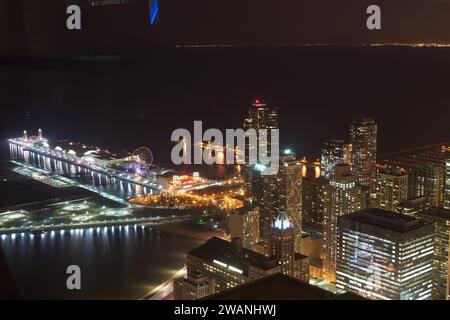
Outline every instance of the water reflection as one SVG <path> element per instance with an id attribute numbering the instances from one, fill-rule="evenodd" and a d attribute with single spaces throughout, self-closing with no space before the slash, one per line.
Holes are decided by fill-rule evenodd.
<path id="1" fill-rule="evenodd" d="M 199 241 L 149 230 L 136 225 L 128 226 L 103 227 L 84 229 L 61 230 L 40 234 L 27 234 L 1 235 L 0 244 L 15 275 L 18 284 L 26 298 L 63 298 L 67 299 L 76 298 L 93 298 L 134 299 L 138 298 L 170 276 L 169 270 L 179 270 L 183 265 L 186 252 L 199 245 Z M 79 265 L 82 271 L 82 291 L 71 291 L 66 289 L 66 267 L 72 264 Z"/>

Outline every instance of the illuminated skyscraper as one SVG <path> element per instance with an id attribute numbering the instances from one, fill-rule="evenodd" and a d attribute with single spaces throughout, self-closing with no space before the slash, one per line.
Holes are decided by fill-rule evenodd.
<path id="1" fill-rule="evenodd" d="M 295 229 L 285 212 L 280 212 L 272 226 L 269 250 L 270 256 L 278 261 L 281 268 L 281 272 L 285 274 L 302 280 L 306 282 L 309 280 L 309 266 L 307 257 L 295 252 Z"/>
<path id="2" fill-rule="evenodd" d="M 264 194 L 261 200 L 260 211 L 260 238 L 268 243 L 273 222 L 278 212 L 285 212 L 289 219 L 293 223 L 295 242 L 295 250 L 301 253 L 302 221 L 302 209 L 301 205 L 302 201 L 302 164 L 296 159 L 294 154 L 286 154 L 280 157 L 280 166 L 277 174 L 263 177 L 263 184 Z"/>
<path id="3" fill-rule="evenodd" d="M 438 300 L 444 300 L 448 299 L 449 293 L 449 285 L 448 281 L 449 277 L 449 264 L 450 258 L 449 254 L 450 236 L 450 210 L 435 207 L 421 212 L 417 216 L 425 219 L 435 224 L 435 244 L 433 272 L 433 299 Z"/>
<path id="4" fill-rule="evenodd" d="M 247 114 L 244 123 L 244 130 L 253 129 L 255 130 L 259 139 L 260 130 L 266 129 L 268 133 L 267 140 L 267 149 L 269 153 L 271 149 L 271 142 L 270 129 L 278 129 L 278 112 L 277 107 L 267 105 L 258 99 L 255 99 L 253 105 L 247 109 Z M 261 200 L 262 193 L 261 176 L 259 170 L 253 170 L 253 167 L 243 166 L 243 175 L 246 181 L 246 198 L 258 202 Z M 264 146 L 264 142 L 256 145 L 250 145 L 246 140 L 245 149 L 245 163 L 249 165 L 249 157 L 250 151 L 255 151 L 258 153 L 260 147 Z"/>
<path id="5" fill-rule="evenodd" d="M 295 240 L 294 233 L 294 229 L 285 212 L 280 212 L 272 226 L 270 244 L 270 255 L 278 260 L 281 267 L 281 272 L 288 275 L 293 276 L 294 264 L 294 257 L 295 253 L 294 246 Z"/>
<path id="6" fill-rule="evenodd" d="M 336 140 L 332 139 L 324 143 L 321 153 L 321 175 L 327 177 L 334 171 L 334 165 L 341 163 L 345 163 L 350 164 L 351 160 L 351 152 L 352 148 L 351 144 L 347 144 L 342 140 Z"/>
<path id="7" fill-rule="evenodd" d="M 449 209 L 450 211 L 450 158 L 446 159 L 446 164 L 445 183 L 445 189 L 444 204 L 444 208 Z"/>
<path id="8" fill-rule="evenodd" d="M 323 273 L 324 279 L 331 282 L 335 282 L 336 266 L 336 224 L 337 218 L 356 211 L 365 208 L 366 200 L 365 193 L 357 183 L 357 177 L 351 174 L 350 166 L 345 164 L 335 165 L 335 172 L 331 175 L 330 182 L 330 190 L 326 202 L 324 214 L 323 229 L 323 249 L 324 254 L 323 265 Z"/>
<path id="9" fill-rule="evenodd" d="M 375 208 L 370 208 L 337 218 L 337 287 L 344 290 L 372 299 L 391 300 L 422 300 L 431 298 L 432 287 L 434 241 L 434 227 L 432 223 L 404 215 Z"/>
<path id="10" fill-rule="evenodd" d="M 408 191 L 408 175 L 403 171 L 399 169 L 381 169 L 377 174 L 374 190 L 375 198 L 375 207 L 386 210 L 396 212 L 401 201 L 406 200 Z"/>
<path id="11" fill-rule="evenodd" d="M 377 144 L 377 126 L 372 119 L 364 118 L 361 120 L 354 121 L 350 128 L 350 142 L 352 145 L 352 173 L 356 176 L 359 183 L 364 186 L 369 187 L 374 183 L 376 175 Z"/>

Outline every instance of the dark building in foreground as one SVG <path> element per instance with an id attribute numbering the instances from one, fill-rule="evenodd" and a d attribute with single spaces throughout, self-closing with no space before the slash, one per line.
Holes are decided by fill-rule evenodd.
<path id="1" fill-rule="evenodd" d="M 214 300 L 360 300 L 364 298 L 351 293 L 336 294 L 280 273 L 272 275 L 263 278 L 251 281 L 231 289 L 226 290 L 217 294 L 207 297 L 207 299 Z"/>
<path id="2" fill-rule="evenodd" d="M 417 300 L 430 299 L 432 291 L 433 260 L 434 250 L 434 227 L 433 223 L 408 216 L 380 209 L 371 208 L 358 211 L 338 218 L 337 223 L 337 287 L 344 290 L 372 299 L 395 300 Z"/>

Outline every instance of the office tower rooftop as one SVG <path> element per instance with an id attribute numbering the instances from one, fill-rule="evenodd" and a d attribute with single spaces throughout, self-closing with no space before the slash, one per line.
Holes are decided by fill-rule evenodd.
<path id="1" fill-rule="evenodd" d="M 430 223 L 413 217 L 377 208 L 367 208 L 342 217 L 342 221 L 347 221 L 366 225 L 385 230 L 390 230 L 396 233 L 407 233 L 423 227 Z"/>
<path id="2" fill-rule="evenodd" d="M 415 216 L 418 212 L 429 208 L 430 206 L 429 199 L 424 196 L 420 196 L 422 197 L 417 197 L 409 199 L 402 200 L 399 204 L 396 211 L 402 214 L 413 216 Z"/>
<path id="3" fill-rule="evenodd" d="M 203 261 L 223 267 L 230 270 L 237 270 L 238 274 L 248 275 L 250 267 L 255 267 L 262 270 L 268 270 L 272 269 L 278 265 L 277 261 L 259 253 L 243 248 L 236 247 L 234 243 L 215 237 L 213 237 L 198 247 L 190 251 L 188 255 L 202 260 Z"/>
<path id="4" fill-rule="evenodd" d="M 408 175 L 408 198 L 413 198 L 423 196 L 427 196 L 432 206 L 442 206 L 444 202 L 445 193 L 445 169 L 446 171 L 445 159 L 449 156 L 450 148 L 445 144 L 437 144 L 429 146 L 415 148 L 392 153 L 384 156 L 381 164 L 391 167 L 396 167 L 404 169 Z"/>

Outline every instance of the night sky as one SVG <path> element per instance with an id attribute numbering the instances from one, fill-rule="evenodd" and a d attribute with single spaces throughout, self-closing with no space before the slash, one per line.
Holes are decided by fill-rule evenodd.
<path id="1" fill-rule="evenodd" d="M 66 31 L 64 1 L 52 1 L 7 0 L 0 5 L 3 28 L 0 34 L 0 132 L 2 137 L 16 136 L 25 128 L 31 131 L 41 127 L 50 138 L 68 138 L 109 147 L 116 151 L 147 145 L 155 151 L 155 161 L 167 162 L 171 145 L 168 141 L 173 130 L 180 127 L 192 128 L 194 120 L 204 120 L 204 127 L 241 128 L 246 109 L 256 96 L 279 107 L 282 145 L 296 148 L 298 154 L 316 158 L 324 141 L 329 138 L 348 138 L 348 126 L 355 117 L 372 115 L 379 125 L 379 151 L 386 152 L 413 146 L 450 140 L 448 125 L 450 97 L 450 48 L 370 47 L 346 46 L 350 44 L 435 42 L 450 43 L 450 1 L 442 0 L 376 1 L 382 8 L 382 31 L 365 30 L 365 8 L 373 2 L 355 0 L 327 1 L 249 0 L 244 1 L 204 0 L 160 0 L 161 10 L 156 27 L 149 27 L 147 0 L 134 0 L 132 5 L 99 7 L 82 9 L 82 31 Z M 175 48 L 176 45 L 209 45 L 234 45 L 234 48 Z M 339 44 L 339 46 L 303 47 L 309 44 Z"/>
<path id="2" fill-rule="evenodd" d="M 69 31 L 66 27 L 66 5 L 77 0 L 3 0 L 0 4 L 0 54 L 20 56 L 50 56 L 125 53 L 136 53 L 160 46 L 192 45 L 281 46 L 295 46 L 305 44 L 418 43 L 450 43 L 450 0 L 339 0 L 243 0 L 239 1 L 219 0 L 160 0 L 160 14 L 156 25 L 151 27 L 149 21 L 149 8 L 147 0 L 132 0 L 130 5 L 91 7 L 82 7 L 81 31 Z M 366 29 L 367 7 L 373 4 L 381 6 L 382 30 L 370 31 Z"/>
<path id="3" fill-rule="evenodd" d="M 31 131 L 41 126 L 49 137 L 74 139 L 109 147 L 132 149 L 140 145 L 147 145 L 155 151 L 155 160 L 165 162 L 169 154 L 171 131 L 180 127 L 192 129 L 194 120 L 203 120 L 204 127 L 231 128 L 242 127 L 245 110 L 256 96 L 279 107 L 282 145 L 293 147 L 300 153 L 316 157 L 323 142 L 329 138 L 348 138 L 348 126 L 356 116 L 372 116 L 379 124 L 379 148 L 381 153 L 407 147 L 450 140 L 448 126 L 450 95 L 448 75 L 450 71 L 450 48 L 374 48 L 313 47 L 278 49 L 262 48 L 235 49 L 159 49 L 143 56 L 125 58 L 121 60 L 15 62 L 1 67 L 2 81 L 2 109 L 1 126 L 4 138 L 17 135 L 25 128 Z"/>

